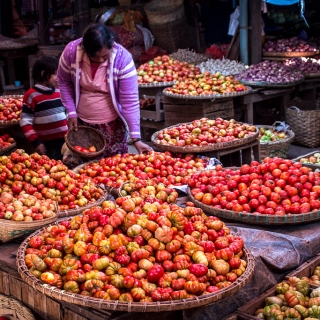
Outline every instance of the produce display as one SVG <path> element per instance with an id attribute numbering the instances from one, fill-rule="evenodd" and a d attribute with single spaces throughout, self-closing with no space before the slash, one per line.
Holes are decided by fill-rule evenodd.
<path id="1" fill-rule="evenodd" d="M 230 234 L 229 230 L 222 221 L 215 217 L 207 217 L 202 210 L 188 205 L 184 209 L 174 204 L 162 203 L 154 197 L 145 202 L 137 195 L 133 197 L 117 198 L 116 203 L 109 201 L 102 202 L 102 207 L 93 207 L 84 211 L 83 214 L 49 227 L 42 233 L 31 237 L 25 253 L 25 263 L 32 274 L 44 283 L 69 292 L 101 299 L 125 302 L 152 302 L 185 299 L 216 292 L 231 285 L 246 271 L 246 261 L 242 259 L 244 242 L 241 238 Z"/>
<path id="2" fill-rule="evenodd" d="M 312 155 L 308 157 L 304 157 L 299 159 L 300 163 L 304 163 L 311 164 L 320 165 L 320 153 L 318 152 L 317 152 Z"/>
<path id="3" fill-rule="evenodd" d="M 95 146 L 92 145 L 87 148 L 79 146 L 80 145 L 76 145 L 75 147 L 74 145 L 74 149 L 80 152 L 87 153 L 95 153 L 97 151 Z"/>
<path id="4" fill-rule="evenodd" d="M 245 164 L 235 171 L 229 168 L 224 169 L 220 166 L 216 166 L 216 170 L 211 170 L 195 173 L 189 181 L 189 185 L 191 189 L 191 193 L 194 199 L 210 207 L 235 211 L 236 212 L 251 213 L 266 215 L 275 215 L 298 214 L 306 213 L 320 209 L 320 173 L 316 172 L 312 172 L 310 168 L 304 167 L 301 163 L 286 159 L 276 158 L 265 158 L 261 164 L 253 160 L 250 165 Z"/>
<path id="5" fill-rule="evenodd" d="M 200 54 L 197 53 L 188 49 L 177 49 L 179 50 L 175 52 L 171 54 L 170 53 L 170 58 L 175 60 L 187 62 L 191 64 L 197 64 L 208 60 L 209 58 L 204 55 Z"/>
<path id="6" fill-rule="evenodd" d="M 1 149 L 7 148 L 11 146 L 11 145 L 16 142 L 15 141 L 9 134 L 2 134 L 4 135 L 0 135 L 0 151 L 1 153 Z"/>
<path id="7" fill-rule="evenodd" d="M 138 84 L 154 84 L 164 82 L 180 81 L 186 78 L 194 78 L 200 74 L 200 69 L 194 65 L 186 62 L 182 62 L 171 58 L 167 55 L 162 55 L 164 56 L 159 56 L 150 61 L 139 66 L 137 70 L 138 78 Z"/>
<path id="8" fill-rule="evenodd" d="M 155 99 L 151 98 L 148 98 L 144 99 L 140 99 L 139 101 L 140 109 L 142 109 L 150 106 L 154 106 L 156 102 Z"/>
<path id="9" fill-rule="evenodd" d="M 20 119 L 20 115 L 22 111 L 22 98 L 17 98 L 19 99 L 13 98 L 9 98 L 1 97 L 0 95 L 0 124 L 1 126 L 1 121 L 17 121 Z"/>
<path id="10" fill-rule="evenodd" d="M 126 154 L 118 155 L 103 159 L 98 162 L 92 162 L 83 166 L 82 168 L 78 170 L 80 175 L 90 177 L 98 184 L 102 183 L 109 187 L 119 188 L 127 181 L 134 177 L 138 178 L 142 180 L 151 179 L 157 183 L 161 182 L 166 185 L 178 185 L 187 184 L 189 179 L 193 173 L 206 167 L 207 159 L 193 154 L 176 154 L 175 156 L 169 152 L 154 152 L 149 154 Z"/>
<path id="11" fill-rule="evenodd" d="M 307 75 L 310 74 L 320 74 L 320 60 L 319 60 L 312 58 L 300 57 L 295 58 L 289 59 L 283 62 L 284 65 L 288 67 L 297 69 Z"/>
<path id="12" fill-rule="evenodd" d="M 277 84 L 280 83 L 288 83 L 293 82 L 302 81 L 304 77 L 303 73 L 294 69 L 284 66 L 283 63 L 266 60 L 255 65 L 251 65 L 246 71 L 236 76 L 237 79 L 244 82 L 265 82 Z"/>
<path id="13" fill-rule="evenodd" d="M 36 153 L 29 155 L 21 149 L 17 149 L 14 153 L 13 151 L 10 156 L 0 156 L 0 193 L 11 193 L 14 197 L 24 193 L 32 195 L 40 200 L 50 199 L 58 203 L 60 210 L 65 210 L 74 209 L 85 206 L 96 201 L 101 198 L 104 192 L 101 188 L 96 186 L 90 177 L 81 176 L 68 169 L 62 162 L 51 159 L 44 155 L 40 155 Z"/>
<path id="14" fill-rule="evenodd" d="M 263 127 L 260 127 L 259 130 L 259 134 L 258 138 L 260 141 L 260 143 L 262 143 L 276 141 L 281 140 L 287 138 L 287 136 L 285 132 L 281 131 L 280 132 L 276 130 L 271 129 L 267 129 Z"/>
<path id="15" fill-rule="evenodd" d="M 159 131 L 156 139 L 154 142 L 157 144 L 183 147 L 206 146 L 212 144 L 228 142 L 240 139 L 246 138 L 256 133 L 256 127 L 246 124 L 236 122 L 234 119 L 229 120 L 225 120 L 221 118 L 217 118 L 213 120 L 206 118 L 192 121 L 191 123 L 187 123 L 167 128 Z"/>
<path id="16" fill-rule="evenodd" d="M 55 214 L 55 203 L 52 199 L 40 200 L 34 196 L 26 194 L 20 194 L 15 197 L 8 192 L 2 192 L 0 198 L 0 219 L 3 219 L 17 221 L 29 221 L 40 220 L 53 217 Z"/>
<path id="17" fill-rule="evenodd" d="M 225 76 L 218 72 L 212 74 L 207 71 L 201 74 L 197 74 L 194 78 L 189 77 L 184 80 L 175 81 L 177 82 L 173 86 L 165 89 L 164 92 L 172 94 L 177 94 L 189 96 L 200 96 L 213 95 L 228 94 L 246 91 L 249 89 L 232 76 Z"/>
<path id="18" fill-rule="evenodd" d="M 286 39 L 268 40 L 263 46 L 263 51 L 266 52 L 316 52 L 317 48 L 311 44 L 304 40 L 299 39 L 296 37 L 291 37 L 293 38 Z"/>
<path id="19" fill-rule="evenodd" d="M 290 277 L 289 279 L 277 284 L 275 288 L 275 296 L 270 296 L 265 298 L 265 307 L 257 310 L 256 309 L 255 316 L 260 319 L 276 319 L 280 320 L 289 319 L 303 319 L 307 320 L 315 319 L 319 319 L 320 315 L 320 308 L 319 304 L 320 296 L 320 288 L 311 289 L 309 284 L 306 280 L 295 277 Z"/>
<path id="20" fill-rule="evenodd" d="M 313 285 L 320 286 L 320 265 L 318 265 L 313 271 L 313 272 L 310 278 L 306 277 L 301 278 L 305 280 L 309 283 Z"/>
<path id="21" fill-rule="evenodd" d="M 244 72 L 248 66 L 245 66 L 243 63 L 223 58 L 224 59 L 211 59 L 201 63 L 197 65 L 202 73 L 206 71 L 210 72 L 210 73 L 214 74 L 219 71 L 222 75 L 226 76 L 238 74 Z"/>

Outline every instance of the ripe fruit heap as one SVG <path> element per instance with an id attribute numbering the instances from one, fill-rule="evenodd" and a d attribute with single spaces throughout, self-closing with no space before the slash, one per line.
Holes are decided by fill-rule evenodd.
<path id="1" fill-rule="evenodd" d="M 215 170 L 197 173 L 189 180 L 189 184 L 193 197 L 204 204 L 218 208 L 223 209 L 246 213 L 251 212 L 259 214 L 281 215 L 290 214 L 298 214 L 305 213 L 320 209 L 320 173 L 312 171 L 300 163 L 278 158 L 265 158 L 261 164 L 255 161 L 248 165 L 242 165 L 239 170 L 224 169 L 218 165 Z"/>
<path id="2" fill-rule="evenodd" d="M 153 197 L 145 201 L 138 195 L 134 197 L 116 199 L 116 204 L 110 201 L 103 202 L 101 207 L 93 207 L 84 211 L 81 215 L 47 228 L 43 233 L 32 237 L 26 251 L 25 262 L 31 273 L 45 283 L 70 292 L 107 300 L 117 300 L 127 302 L 133 301 L 148 302 L 185 299 L 214 292 L 229 286 L 246 271 L 246 261 L 242 259 L 244 242 L 241 238 L 231 235 L 229 230 L 222 221 L 215 217 L 207 217 L 201 209 L 193 207 L 191 202 L 184 209 L 174 204 L 165 203 Z"/>
<path id="3" fill-rule="evenodd" d="M 187 184 L 191 174 L 206 167 L 206 160 L 191 154 L 177 154 L 174 156 L 169 152 L 155 152 L 148 154 L 128 154 L 116 155 L 108 158 L 102 159 L 98 162 L 86 165 L 79 170 L 79 174 L 93 178 L 93 181 L 98 184 L 102 183 L 108 186 L 118 188 L 122 186 L 122 184 L 134 177 L 138 178 L 142 180 L 151 179 L 156 183 L 161 182 L 166 185 L 178 185 Z"/>
<path id="4" fill-rule="evenodd" d="M 22 111 L 22 97 L 21 99 L 7 98 L 1 98 L 0 96 L 0 122 L 3 121 L 17 121 L 20 119 L 20 115 Z"/>
<path id="5" fill-rule="evenodd" d="M 194 65 L 186 62 L 181 62 L 177 60 L 172 59 L 167 55 L 163 55 L 155 58 L 147 63 L 143 64 L 139 67 L 137 71 L 138 77 L 138 83 L 143 84 L 150 83 L 148 84 L 163 82 L 170 82 L 179 80 L 180 81 L 186 78 L 194 78 L 200 74 L 200 69 Z"/>
<path id="6" fill-rule="evenodd" d="M 1 149 L 6 148 L 13 144 L 15 142 L 13 138 L 8 134 L 5 134 L 0 136 L 0 152 L 1 150 Z"/>
<path id="7" fill-rule="evenodd" d="M 225 94 L 230 93 L 244 91 L 248 90 L 248 88 L 237 80 L 232 76 L 223 76 L 218 72 L 213 75 L 206 71 L 206 72 L 196 75 L 192 78 L 188 76 L 186 79 L 177 81 L 173 86 L 165 89 L 167 93 L 178 94 L 195 96 L 204 95 Z"/>
<path id="8" fill-rule="evenodd" d="M 287 136 L 284 131 L 279 132 L 275 130 L 270 129 L 266 129 L 262 127 L 262 128 L 259 129 L 259 137 L 258 137 L 261 143 L 265 142 L 269 142 L 276 141 L 287 138 Z"/>
<path id="9" fill-rule="evenodd" d="M 312 164 L 320 165 L 320 154 L 318 151 L 316 154 L 315 152 L 312 156 L 306 157 L 304 157 L 299 160 L 301 163 L 305 163 Z"/>
<path id="10" fill-rule="evenodd" d="M 29 155 L 21 149 L 18 149 L 9 156 L 0 156 L 0 193 L 6 192 L 10 193 L 14 196 L 25 193 L 32 195 L 38 199 L 50 199 L 58 203 L 60 210 L 66 210 L 81 207 L 100 199 L 103 194 L 103 190 L 95 185 L 90 177 L 81 176 L 68 169 L 62 162 L 50 159 L 44 155 L 41 156 L 36 153 Z"/>
<path id="11" fill-rule="evenodd" d="M 217 118 L 213 120 L 206 118 L 192 121 L 191 123 L 182 124 L 178 126 L 172 127 L 159 131 L 158 135 L 155 141 L 157 144 L 177 146 L 182 147 L 206 146 L 210 144 L 220 143 L 232 141 L 238 139 L 247 138 L 247 137 L 256 133 L 256 129 L 254 126 L 246 124 L 238 123 L 233 119 L 229 121 L 221 118 Z"/>
<path id="12" fill-rule="evenodd" d="M 266 297 L 264 303 L 264 307 L 256 310 L 255 315 L 258 319 L 304 319 L 306 320 L 319 319 L 320 315 L 320 308 L 319 304 L 320 300 L 320 288 L 312 289 L 306 278 L 289 277 L 289 279 L 277 284 L 275 290 L 275 295 L 273 296 Z"/>
<path id="13" fill-rule="evenodd" d="M 87 148 L 76 145 L 75 147 L 74 145 L 74 149 L 80 152 L 87 153 L 93 153 L 97 151 L 95 146 L 91 145 L 93 146 L 90 146 Z"/>
<path id="14" fill-rule="evenodd" d="M 16 198 L 11 194 L 7 192 L 2 192 L 0 199 L 0 219 L 3 219 L 17 221 L 27 221 L 40 220 L 52 217 L 55 215 L 55 208 L 54 201 L 50 199 L 40 200 L 35 197 L 31 195 L 25 194 L 19 194 Z"/>

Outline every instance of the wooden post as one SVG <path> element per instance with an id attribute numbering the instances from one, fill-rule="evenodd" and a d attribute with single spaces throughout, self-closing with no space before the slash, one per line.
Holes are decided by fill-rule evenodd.
<path id="1" fill-rule="evenodd" d="M 250 59 L 250 64 L 256 64 L 260 62 L 261 62 L 262 57 L 261 46 L 261 30 L 262 32 L 261 25 L 261 2 L 256 0 L 249 0 L 250 16 L 250 26 L 249 37 Z"/>
<path id="2" fill-rule="evenodd" d="M 240 24 L 240 58 L 242 62 L 246 65 L 250 64 L 249 63 L 249 58 L 248 37 L 248 0 L 240 0 L 240 16 L 239 20 Z"/>
<path id="3" fill-rule="evenodd" d="M 49 15 L 49 10 L 48 1 L 40 1 L 38 2 L 39 8 L 39 44 L 43 46 L 44 45 L 48 45 L 50 44 Z"/>
<path id="4" fill-rule="evenodd" d="M 75 22 L 76 38 L 82 37 L 82 35 L 84 31 L 88 25 L 90 20 L 89 19 L 89 1 L 87 0 L 85 1 L 74 1 L 74 10 Z"/>

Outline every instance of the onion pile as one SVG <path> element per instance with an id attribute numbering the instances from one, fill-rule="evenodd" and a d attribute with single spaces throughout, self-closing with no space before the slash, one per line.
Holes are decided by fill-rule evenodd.
<path id="1" fill-rule="evenodd" d="M 263 47 L 263 51 L 266 52 L 312 52 L 317 51 L 317 48 L 311 44 L 303 40 L 301 40 L 296 37 L 291 37 L 293 38 L 286 39 L 270 40 L 265 43 Z"/>
<path id="2" fill-rule="evenodd" d="M 185 62 L 187 62 L 190 64 L 197 64 L 208 60 L 209 58 L 201 54 L 191 51 L 187 49 L 177 49 L 179 50 L 169 55 L 173 59 Z"/>
<path id="3" fill-rule="evenodd" d="M 319 60 L 311 58 L 301 57 L 297 58 L 294 58 L 286 60 L 283 64 L 288 67 L 292 68 L 297 69 L 307 75 L 313 73 L 320 73 L 320 58 Z"/>
<path id="4" fill-rule="evenodd" d="M 215 59 L 211 59 L 209 60 L 201 63 L 196 66 L 200 68 L 200 69 L 202 73 L 206 71 L 208 71 L 212 74 L 219 72 L 225 76 L 237 74 L 241 73 L 246 70 L 247 67 L 243 64 L 243 63 L 232 60 L 226 59 L 218 60 L 220 59 L 213 60 Z"/>
<path id="5" fill-rule="evenodd" d="M 301 72 L 297 71 L 285 66 L 281 63 L 277 62 L 272 62 L 267 60 L 255 65 L 251 65 L 246 71 L 235 77 L 239 80 L 246 82 L 261 82 L 278 83 L 282 83 L 295 82 L 303 80 L 304 76 Z"/>

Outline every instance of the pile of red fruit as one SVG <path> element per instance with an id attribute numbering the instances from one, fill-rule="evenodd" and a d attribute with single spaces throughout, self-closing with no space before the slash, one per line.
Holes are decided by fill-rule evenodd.
<path id="1" fill-rule="evenodd" d="M 213 170 L 194 174 L 189 183 L 193 197 L 204 204 L 212 207 L 247 213 L 251 212 L 261 214 L 277 215 L 294 214 L 300 214 L 309 212 L 320 209 L 320 173 L 312 171 L 300 163 L 285 159 L 277 158 L 265 158 L 261 164 L 255 161 L 248 165 L 242 165 L 239 170 L 223 169 L 220 165 Z"/>
<path id="2" fill-rule="evenodd" d="M 108 158 L 102 159 L 98 162 L 93 162 L 82 167 L 79 171 L 80 174 L 90 177 L 98 184 L 102 183 L 110 187 L 118 188 L 124 183 L 134 177 L 138 178 L 142 180 L 151 179 L 156 183 L 161 182 L 166 185 L 180 185 L 187 184 L 191 175 L 195 172 L 206 167 L 207 160 L 192 154 L 178 154 L 174 156 L 169 152 L 155 152 L 148 154 L 119 154 Z"/>
<path id="3" fill-rule="evenodd" d="M 228 76 L 224 76 L 218 72 L 215 74 L 211 74 L 207 71 L 201 74 L 198 74 L 192 77 L 188 76 L 186 79 L 177 81 L 172 87 L 166 88 L 166 92 L 174 94 L 189 95 L 193 96 L 206 95 L 224 94 L 236 92 L 245 91 L 249 89 L 233 77 L 232 75 Z"/>
<path id="4" fill-rule="evenodd" d="M 0 136 L 0 151 L 1 153 L 1 149 L 7 148 L 8 147 L 12 145 L 15 141 L 9 134 L 5 134 Z"/>
<path id="5" fill-rule="evenodd" d="M 171 300 L 180 300 L 214 292 L 229 286 L 246 271 L 246 261 L 242 259 L 244 242 L 240 237 L 233 236 L 223 222 L 214 216 L 207 217 L 201 209 L 193 207 L 189 202 L 184 209 L 174 204 L 162 203 L 154 197 L 143 200 L 140 196 L 128 198 L 117 198 L 116 203 L 105 201 L 101 207 L 93 207 L 84 211 L 81 215 L 47 228 L 43 233 L 33 236 L 26 251 L 25 262 L 31 273 L 45 283 L 72 293 L 108 300 L 117 300 L 125 302 L 151 302 Z"/>
<path id="6" fill-rule="evenodd" d="M 62 162 L 51 159 L 44 155 L 40 155 L 36 153 L 29 155 L 21 149 L 18 149 L 9 156 L 0 156 L 0 193 L 7 192 L 15 196 L 21 194 L 26 193 L 35 196 L 38 200 L 46 199 L 50 199 L 57 202 L 61 210 L 73 209 L 85 206 L 101 198 L 104 192 L 101 188 L 97 187 L 93 182 L 91 178 L 77 174 L 67 168 Z"/>
<path id="7" fill-rule="evenodd" d="M 205 146 L 209 144 L 220 143 L 232 141 L 238 139 L 246 138 L 256 133 L 256 127 L 246 124 L 238 123 L 233 119 L 229 120 L 225 120 L 221 118 L 216 118 L 214 121 L 207 118 L 203 118 L 201 119 L 192 121 L 191 123 L 187 123 L 172 127 L 159 131 L 155 143 L 165 145 L 169 145 L 182 147 L 201 146 Z"/>
<path id="8" fill-rule="evenodd" d="M 17 121 L 20 119 L 20 115 L 22 111 L 22 98 L 20 99 L 10 98 L 6 98 L 0 97 L 0 122 L 3 121 Z"/>
<path id="9" fill-rule="evenodd" d="M 73 147 L 75 148 L 74 149 L 80 152 L 87 153 L 95 153 L 97 151 L 95 146 L 92 145 L 88 147 L 88 148 L 77 145 Z"/>
<path id="10" fill-rule="evenodd" d="M 183 62 L 178 61 L 171 58 L 167 55 L 163 55 L 155 58 L 147 63 L 142 64 L 137 70 L 138 76 L 138 83 L 140 84 L 165 82 L 180 81 L 191 76 L 192 78 L 201 73 L 199 68 L 194 65 Z"/>

